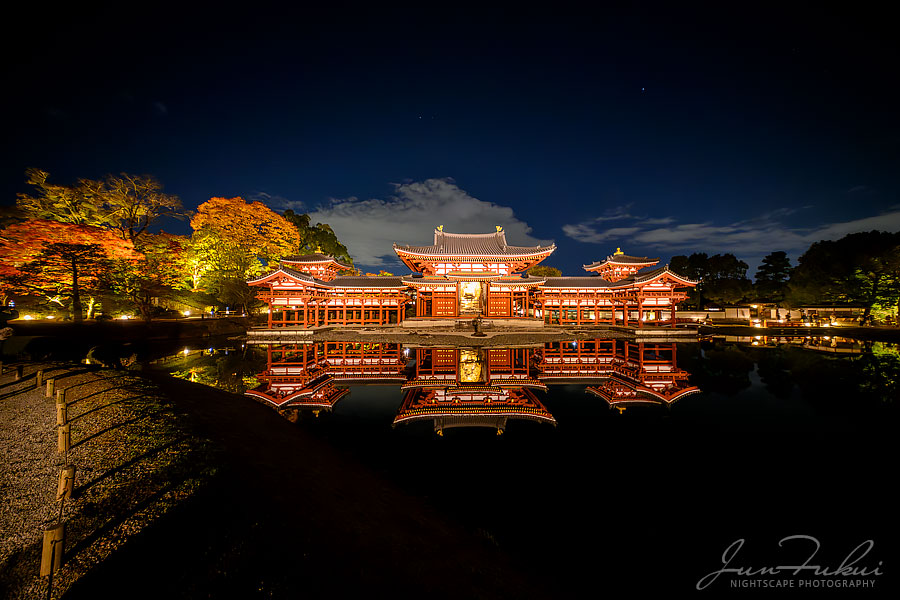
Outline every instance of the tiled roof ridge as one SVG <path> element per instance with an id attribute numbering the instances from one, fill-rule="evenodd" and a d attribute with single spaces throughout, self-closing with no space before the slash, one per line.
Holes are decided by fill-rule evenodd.
<path id="1" fill-rule="evenodd" d="M 324 262 L 333 261 L 338 264 L 352 269 L 352 266 L 339 260 L 335 256 L 326 254 L 319 252 L 314 252 L 316 253 L 293 255 L 284 257 L 280 260 L 290 262 Z"/>

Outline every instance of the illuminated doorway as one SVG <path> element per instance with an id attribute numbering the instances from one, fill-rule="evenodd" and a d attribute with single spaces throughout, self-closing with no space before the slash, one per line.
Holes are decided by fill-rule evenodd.
<path id="1" fill-rule="evenodd" d="M 482 311 L 483 285 L 481 282 L 460 282 L 459 287 L 459 310 L 460 314 L 480 314 Z"/>

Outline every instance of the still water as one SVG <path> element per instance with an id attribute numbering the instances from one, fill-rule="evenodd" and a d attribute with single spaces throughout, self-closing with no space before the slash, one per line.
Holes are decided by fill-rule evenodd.
<path id="1" fill-rule="evenodd" d="M 624 340 L 582 340 L 521 348 L 445 348 L 337 342 L 185 350 L 156 364 L 176 376 L 243 394 L 277 411 L 304 430 L 328 440 L 408 492 L 420 497 L 485 540 L 544 574 L 551 585 L 572 594 L 589 584 L 605 590 L 693 590 L 700 577 L 721 566 L 722 551 L 737 539 L 747 539 L 748 555 L 761 564 L 773 563 L 779 539 L 798 533 L 822 540 L 824 556 L 838 563 L 858 543 L 871 538 L 882 555 L 897 548 L 893 523 L 894 434 L 900 383 L 900 359 L 895 345 L 838 338 L 749 338 L 709 338 L 695 343 L 642 343 Z"/>

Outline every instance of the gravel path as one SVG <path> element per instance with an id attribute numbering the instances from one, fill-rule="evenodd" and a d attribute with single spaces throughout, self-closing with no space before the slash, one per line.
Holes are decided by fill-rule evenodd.
<path id="1" fill-rule="evenodd" d="M 0 380 L 0 597 L 11 599 L 45 597 L 48 579 L 38 577 L 43 531 L 56 523 L 60 515 L 56 492 L 60 469 L 67 463 L 76 465 L 75 495 L 64 503 L 62 519 L 66 522 L 64 566 L 54 575 L 53 597 L 59 597 L 74 582 L 182 500 L 191 495 L 212 472 L 209 444 L 193 438 L 184 426 L 184 420 L 163 403 L 155 387 L 133 374 L 46 363 L 25 365 L 23 380 L 15 381 L 15 368 L 6 366 Z M 35 389 L 37 369 L 44 369 L 44 378 L 54 378 L 57 390 L 65 387 L 72 446 L 66 456 L 58 452 L 55 398 L 45 398 L 45 388 Z"/>
<path id="2" fill-rule="evenodd" d="M 47 364 L 27 364 L 23 381 L 15 381 L 8 364 L 0 380 L 0 599 L 45 598 L 48 580 L 38 577 L 43 530 L 56 522 L 59 506 L 54 499 L 60 468 L 67 462 L 77 465 L 75 497 L 65 503 L 66 540 L 64 564 L 54 577 L 53 596 L 70 599 L 126 596 L 130 598 L 325 598 L 391 595 L 395 597 L 548 598 L 543 577 L 459 523 L 452 522 L 425 500 L 411 496 L 355 460 L 247 398 L 165 376 Z M 57 454 L 55 401 L 34 388 L 37 367 L 67 389 L 73 446 L 67 457 Z"/>

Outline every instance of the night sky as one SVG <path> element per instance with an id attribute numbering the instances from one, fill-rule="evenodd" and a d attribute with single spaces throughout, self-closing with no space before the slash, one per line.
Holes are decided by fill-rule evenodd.
<path id="1" fill-rule="evenodd" d="M 442 223 L 447 231 L 488 232 L 502 224 L 512 244 L 556 243 L 559 249 L 545 262 L 571 276 L 620 247 L 630 254 L 658 256 L 665 262 L 674 254 L 734 252 L 754 269 L 764 254 L 785 249 L 794 260 L 811 242 L 869 229 L 900 230 L 900 97 L 897 68 L 900 55 L 887 13 L 826 12 L 820 5 L 788 12 L 778 5 L 745 4 L 746 12 L 705 7 L 663 9 L 651 4 L 597 13 L 441 8 L 442 13 L 329 4 L 330 9 L 290 9 L 253 1 L 238 12 L 225 3 L 190 7 L 156 2 L 148 4 L 21 8 L 7 20 L 3 40 L 3 203 L 13 204 L 28 166 L 47 170 L 58 184 L 120 172 L 153 174 L 190 209 L 214 195 L 261 200 L 276 210 L 292 208 L 331 224 L 360 267 L 406 272 L 395 259 L 390 243 L 430 243 L 433 228 Z M 168 222 L 166 231 L 188 233 L 187 223 Z"/>

